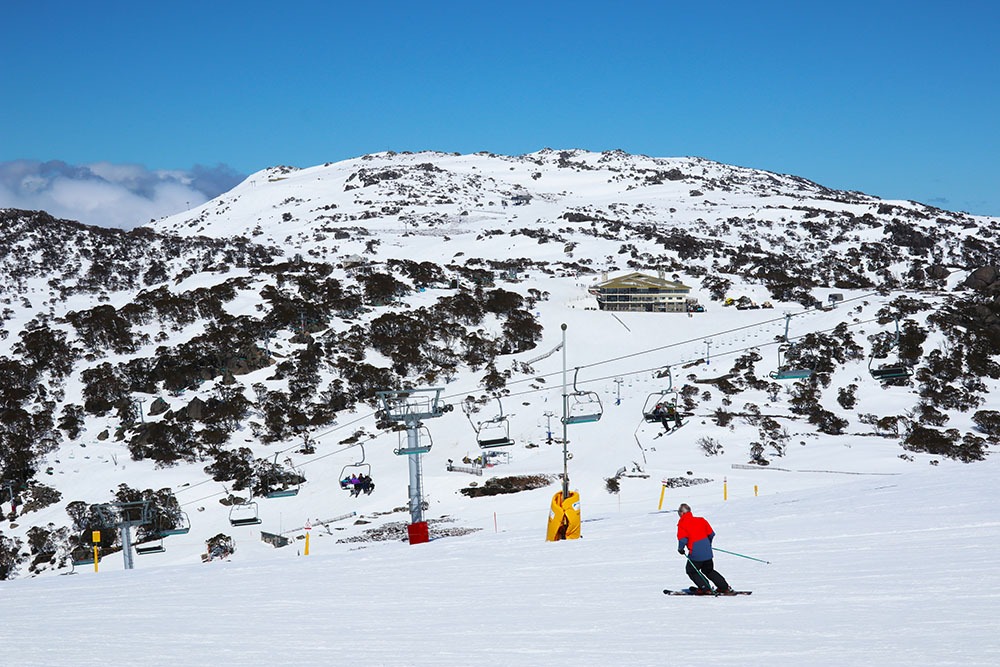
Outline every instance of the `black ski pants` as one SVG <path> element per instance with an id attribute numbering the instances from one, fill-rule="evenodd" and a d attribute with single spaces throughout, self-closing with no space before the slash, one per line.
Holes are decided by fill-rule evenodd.
<path id="1" fill-rule="evenodd" d="M 688 559 L 686 567 L 686 573 L 695 585 L 699 588 L 708 588 L 710 587 L 706 578 L 716 585 L 714 586 L 720 590 L 726 590 L 730 587 L 724 577 L 718 572 L 714 570 L 713 560 L 695 561 Z"/>

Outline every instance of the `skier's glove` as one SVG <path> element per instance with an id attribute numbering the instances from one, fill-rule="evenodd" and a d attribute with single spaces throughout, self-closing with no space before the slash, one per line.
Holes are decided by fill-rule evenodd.
<path id="1" fill-rule="evenodd" d="M 685 555 L 685 552 L 683 548 L 677 550 L 680 555 Z"/>

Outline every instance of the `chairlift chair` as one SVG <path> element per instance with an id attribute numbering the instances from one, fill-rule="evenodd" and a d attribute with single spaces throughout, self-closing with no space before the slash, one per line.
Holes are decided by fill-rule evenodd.
<path id="1" fill-rule="evenodd" d="M 910 378 L 913 374 L 913 369 L 908 365 L 902 362 L 899 356 L 899 341 L 900 337 L 899 322 L 897 317 L 896 324 L 895 338 L 890 346 L 890 350 L 896 349 L 896 359 L 895 363 L 881 365 L 879 368 L 872 368 L 875 358 L 875 351 L 870 355 L 868 367 L 871 375 L 874 379 L 884 382 L 892 380 Z"/>
<path id="2" fill-rule="evenodd" d="M 94 560 L 93 548 L 81 545 L 70 551 L 70 560 L 73 567 L 93 564 Z M 99 552 L 97 559 L 99 563 L 102 557 Z"/>
<path id="3" fill-rule="evenodd" d="M 788 336 L 791 314 L 785 313 L 785 329 L 782 342 L 778 347 L 777 356 L 777 369 L 768 373 L 770 378 L 777 380 L 796 379 L 804 379 L 810 377 L 813 373 L 813 369 L 809 368 L 801 368 L 791 367 L 784 362 L 783 358 L 790 348 Z"/>
<path id="4" fill-rule="evenodd" d="M 260 524 L 261 520 L 259 516 L 257 503 L 253 501 L 245 503 L 236 504 L 230 509 L 229 518 L 230 524 L 235 527 L 246 526 Z"/>
<path id="5" fill-rule="evenodd" d="M 289 484 L 283 475 L 276 477 L 275 481 L 280 481 L 283 487 L 273 490 L 269 490 L 265 492 L 265 498 L 276 498 L 291 497 L 297 495 L 300 489 L 302 477 L 290 463 L 290 459 L 285 459 L 289 464 L 291 471 L 295 473 L 297 480 L 294 484 Z M 275 454 L 275 459 L 274 464 L 276 469 L 278 465 L 276 460 L 280 452 Z M 271 473 L 277 475 L 276 471 Z"/>
<path id="6" fill-rule="evenodd" d="M 405 431 L 399 431 L 399 446 L 393 450 L 394 454 L 402 456 L 428 453 L 431 450 L 433 443 L 429 430 L 425 426 L 418 424 L 416 428 L 417 438 L 417 445 L 411 446 L 408 440 L 408 433 Z"/>
<path id="7" fill-rule="evenodd" d="M 813 373 L 813 369 L 809 368 L 801 368 L 791 367 L 783 363 L 783 355 L 790 346 L 786 344 L 778 346 L 778 369 L 773 371 L 769 372 L 769 377 L 776 380 L 797 379 L 805 379 L 810 377 Z"/>
<path id="8" fill-rule="evenodd" d="M 165 549 L 162 537 L 158 537 L 150 541 L 136 544 L 133 546 L 137 555 L 145 555 L 165 552 Z"/>
<path id="9" fill-rule="evenodd" d="M 656 423 L 661 422 L 661 417 L 655 414 L 657 406 L 664 404 L 668 406 L 673 406 L 676 411 L 677 407 L 677 392 L 673 390 L 662 390 L 662 391 L 651 393 L 647 398 L 644 404 L 642 411 L 644 421 L 648 423 Z"/>
<path id="10" fill-rule="evenodd" d="M 362 456 L 360 461 L 350 464 L 344 466 L 339 478 L 340 485 L 343 490 L 349 491 L 353 491 L 352 486 L 348 481 L 352 475 L 360 476 L 365 475 L 371 477 L 371 465 L 365 462 L 365 452 L 363 444 L 359 444 L 362 452 Z"/>
<path id="11" fill-rule="evenodd" d="M 490 449 L 514 445 L 514 441 L 509 437 L 509 424 L 506 417 L 499 417 L 488 421 L 481 423 L 477 436 L 477 444 L 482 449 Z"/>
<path id="12" fill-rule="evenodd" d="M 568 402 L 566 415 L 563 419 L 563 423 L 567 425 L 598 422 L 603 414 L 603 405 L 597 393 L 592 391 L 578 390 L 577 385 L 577 378 L 579 367 L 576 367 L 574 375 L 573 392 L 567 395 Z"/>
<path id="13" fill-rule="evenodd" d="M 176 535 L 187 534 L 190 530 L 191 525 L 190 520 L 186 512 L 181 511 L 177 517 L 177 524 L 172 527 L 158 531 L 158 535 L 161 537 L 166 537 Z"/>
<path id="14" fill-rule="evenodd" d="M 137 528 L 135 541 L 132 545 L 137 555 L 144 555 L 164 552 L 163 538 L 160 532 L 159 527 L 160 519 L 158 518 L 153 522 L 141 525 Z"/>
<path id="15" fill-rule="evenodd" d="M 481 422 L 477 426 L 476 430 L 477 434 L 477 444 L 482 449 L 490 449 L 514 445 L 514 441 L 510 438 L 509 429 L 509 424 L 507 416 L 503 413 L 502 404 L 499 397 L 496 397 L 499 407 L 499 414 L 491 419 Z"/>
<path id="16" fill-rule="evenodd" d="M 877 368 L 872 367 L 874 359 L 874 354 L 870 357 L 868 367 L 872 378 L 883 382 L 892 380 L 909 378 L 913 375 L 913 371 L 911 367 L 901 362 L 897 358 L 897 362 L 893 364 L 885 364 Z"/>
<path id="17" fill-rule="evenodd" d="M 676 411 L 677 403 L 677 390 L 673 389 L 672 374 L 671 370 L 668 365 L 665 369 L 667 381 L 667 387 L 657 392 L 651 393 L 646 399 L 643 406 L 642 411 L 644 422 L 651 423 L 661 422 L 661 417 L 655 414 L 657 406 L 663 404 L 672 405 Z M 664 376 L 662 370 L 656 377 L 661 378 Z"/>
<path id="18" fill-rule="evenodd" d="M 910 367 L 903 365 L 888 365 L 875 369 L 868 367 L 873 378 L 884 382 L 889 380 L 909 378 L 914 374 Z"/>

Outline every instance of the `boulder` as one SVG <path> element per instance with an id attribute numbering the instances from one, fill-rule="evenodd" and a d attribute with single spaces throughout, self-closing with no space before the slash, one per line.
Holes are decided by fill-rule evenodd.
<path id="1" fill-rule="evenodd" d="M 975 270 L 963 283 L 964 286 L 975 290 L 997 291 L 1000 287 L 997 283 L 1000 272 L 996 266 L 986 266 Z"/>
<path id="2" fill-rule="evenodd" d="M 148 413 L 150 416 L 154 416 L 162 414 L 168 411 L 170 406 L 162 397 L 157 397 L 151 404 Z"/>

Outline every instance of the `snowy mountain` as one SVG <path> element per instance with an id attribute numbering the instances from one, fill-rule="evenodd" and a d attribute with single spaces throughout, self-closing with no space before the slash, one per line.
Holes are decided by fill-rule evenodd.
<path id="1" fill-rule="evenodd" d="M 600 421 L 567 427 L 570 483 L 582 496 L 586 538 L 600 527 L 586 521 L 623 504 L 641 533 L 662 492 L 701 501 L 816 490 L 811 506 L 833 501 L 830 486 L 863 475 L 897 475 L 977 466 L 995 450 L 1000 418 L 988 399 L 1000 379 L 996 220 L 826 188 L 804 179 L 691 159 L 547 150 L 522 156 L 383 153 L 306 169 L 279 167 L 255 174 L 230 192 L 194 210 L 125 233 L 56 219 L 39 212 L 0 210 L 2 412 L 0 497 L 8 520 L 0 525 L 0 579 L 65 573 L 90 552 L 92 531 L 101 530 L 101 573 L 125 567 L 106 503 L 146 501 L 154 512 L 136 519 L 133 537 L 149 547 L 134 567 L 186 566 L 201 571 L 208 544 L 234 543 L 233 562 L 263 562 L 303 551 L 308 523 L 315 552 L 352 559 L 356 550 L 388 549 L 407 537 L 407 457 L 394 455 L 406 439 L 380 416 L 377 390 L 437 387 L 454 410 L 424 423 L 431 448 L 423 457 L 423 481 L 432 541 L 460 542 L 507 528 L 543 534 L 550 498 L 560 487 L 564 376 L 572 397 L 600 398 Z M 692 287 L 703 314 L 601 312 L 589 289 L 606 277 L 634 271 L 667 276 Z M 643 418 L 652 399 L 676 398 L 687 424 L 671 434 Z M 345 473 L 370 470 L 375 492 L 354 498 L 338 484 Z M 515 442 L 502 450 L 480 450 L 476 433 L 496 425 Z M 808 378 L 775 379 L 769 373 L 785 367 L 809 369 Z M 899 379 L 875 377 L 884 366 L 907 369 Z M 261 524 L 233 525 L 249 513 Z"/>

